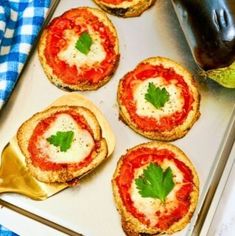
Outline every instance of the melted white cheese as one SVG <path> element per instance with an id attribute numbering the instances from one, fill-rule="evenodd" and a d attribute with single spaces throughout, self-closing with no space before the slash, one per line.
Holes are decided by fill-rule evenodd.
<path id="1" fill-rule="evenodd" d="M 161 165 L 161 166 L 163 169 L 167 169 L 169 166 L 171 169 L 174 177 L 174 183 L 181 183 L 183 182 L 183 178 L 184 178 L 183 174 L 179 168 L 178 168 L 174 162 L 167 159 L 164 159 L 164 160 Z"/>
<path id="2" fill-rule="evenodd" d="M 140 82 L 135 86 L 134 91 L 134 99 L 136 103 L 137 111 L 136 110 L 137 115 L 141 116 L 145 116 L 154 118 L 158 120 L 162 117 L 170 115 L 176 112 L 177 111 L 181 111 L 184 102 L 182 97 L 180 88 L 173 84 L 166 85 L 164 82 L 163 78 L 158 77 L 160 78 L 150 78 L 146 80 Z M 153 82 L 156 87 L 165 88 L 169 94 L 169 101 L 166 102 L 162 108 L 158 109 L 154 107 L 154 105 L 149 102 L 145 99 L 145 94 L 147 93 L 148 87 L 150 82 Z"/>
<path id="3" fill-rule="evenodd" d="M 49 157 L 50 161 L 57 163 L 76 163 L 81 161 L 89 155 L 91 151 L 94 146 L 94 142 L 93 138 L 90 133 L 86 130 L 80 128 L 76 122 L 70 115 L 66 114 L 60 114 L 56 119 L 49 128 L 44 134 L 40 140 L 38 146 L 43 154 Z M 49 143 L 46 139 L 50 137 L 51 135 L 55 135 L 59 131 L 65 132 L 68 131 L 73 131 L 74 135 L 72 143 L 70 148 L 65 152 L 61 152 L 59 147 L 54 146 L 54 145 Z"/>
<path id="4" fill-rule="evenodd" d="M 106 53 L 101 43 L 102 43 L 100 38 L 97 34 L 97 33 L 89 29 L 89 33 L 92 39 L 92 44 L 89 53 L 86 55 L 82 53 L 75 47 L 76 43 L 79 38 L 77 34 L 72 30 L 65 30 L 64 34 L 64 38 L 68 41 L 68 46 L 59 52 L 58 56 L 60 60 L 65 61 L 68 65 L 72 66 L 76 66 L 78 70 L 82 67 L 85 66 L 93 66 L 94 64 L 102 62 L 105 58 L 106 57 Z"/>
<path id="5" fill-rule="evenodd" d="M 169 161 L 165 160 L 163 165 L 162 166 L 163 169 L 166 169 L 169 165 L 172 170 L 174 177 L 173 177 L 175 185 L 171 192 L 167 196 L 164 205 L 159 199 L 149 198 L 151 197 L 145 198 L 144 198 L 140 195 L 136 186 L 135 181 L 133 181 L 130 190 L 131 199 L 132 199 L 134 206 L 140 213 L 144 214 L 146 218 L 150 221 L 150 226 L 154 226 L 157 224 L 159 216 L 156 215 L 156 212 L 160 212 L 160 215 L 169 213 L 177 206 L 177 202 L 175 201 L 176 197 L 176 192 L 180 189 L 182 185 L 181 183 L 177 183 L 182 173 L 178 173 L 178 169 L 174 163 Z M 135 179 L 139 177 L 139 176 L 143 174 L 143 170 L 148 166 L 144 166 L 135 171 Z"/>

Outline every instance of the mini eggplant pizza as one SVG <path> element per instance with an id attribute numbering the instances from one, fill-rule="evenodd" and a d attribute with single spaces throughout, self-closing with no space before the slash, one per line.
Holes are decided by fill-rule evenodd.
<path id="1" fill-rule="evenodd" d="M 200 95 L 195 85 L 192 75 L 183 67 L 170 59 L 159 57 L 149 58 L 143 61 L 132 71 L 128 73 L 120 80 L 118 90 L 118 99 L 120 119 L 123 121 L 136 132 L 148 138 L 156 140 L 168 141 L 177 139 L 183 137 L 193 125 L 200 115 L 199 109 L 200 103 Z"/>
<path id="2" fill-rule="evenodd" d="M 98 5 L 105 11 L 111 14 L 121 17 L 133 17 L 141 15 L 144 11 L 150 7 L 155 1 L 156 0 L 94 0 L 94 2 Z"/>
<path id="3" fill-rule="evenodd" d="M 106 141 L 103 137 L 101 128 L 94 114 L 87 108 L 79 106 L 54 106 L 44 111 L 37 113 L 25 122 L 18 130 L 17 135 L 18 144 L 26 159 L 26 163 L 30 173 L 40 181 L 49 183 L 58 182 L 67 182 L 80 177 L 88 173 L 101 163 L 108 156 L 108 150 Z"/>
<path id="4" fill-rule="evenodd" d="M 40 39 L 38 50 L 40 61 L 47 76 L 52 83 L 61 88 L 71 90 L 95 90 L 107 83 L 115 71 L 119 61 L 119 50 L 117 33 L 113 25 L 106 15 L 101 11 L 97 9 L 85 7 L 81 7 L 67 11 L 62 15 L 54 19 L 45 29 Z"/>
<path id="5" fill-rule="evenodd" d="M 112 180 L 113 192 L 117 208 L 121 216 L 122 224 L 123 229 L 128 236 L 133 236 L 167 234 L 171 234 L 184 228 L 191 218 L 197 204 L 199 192 L 199 180 L 196 171 L 191 162 L 181 150 L 172 144 L 157 142 L 156 141 L 139 145 L 127 151 L 127 153 L 120 158 Z"/>

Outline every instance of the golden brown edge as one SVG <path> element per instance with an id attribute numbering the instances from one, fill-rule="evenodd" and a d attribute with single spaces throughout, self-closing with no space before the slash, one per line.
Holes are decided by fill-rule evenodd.
<path id="1" fill-rule="evenodd" d="M 183 229 L 190 221 L 192 216 L 194 212 L 198 201 L 199 191 L 199 179 L 195 168 L 190 160 L 183 151 L 176 146 L 172 144 L 163 142 L 155 141 L 151 141 L 151 142 L 140 144 L 132 148 L 128 149 L 126 153 L 120 157 L 119 161 L 118 161 L 116 169 L 113 175 L 112 181 L 113 195 L 116 205 L 118 212 L 120 213 L 123 230 L 125 231 L 128 236 L 158 235 L 164 233 L 171 234 Z M 132 216 L 126 209 L 120 197 L 118 188 L 115 182 L 116 177 L 120 174 L 119 172 L 122 162 L 123 158 L 129 153 L 136 149 L 141 147 L 155 147 L 170 148 L 171 151 L 178 153 L 177 158 L 183 162 L 191 169 L 193 176 L 194 188 L 191 194 L 191 203 L 190 208 L 188 212 L 182 219 L 171 226 L 167 231 L 163 232 L 159 229 L 149 228 L 144 225 L 137 219 Z"/>
<path id="2" fill-rule="evenodd" d="M 139 0 L 136 4 L 134 1 L 123 4 L 123 3 L 115 5 L 114 4 L 104 3 L 102 1 L 98 0 L 93 0 L 99 7 L 110 14 L 120 17 L 126 18 L 131 17 L 136 17 L 140 16 L 140 15 L 154 4 L 156 0 Z"/>
<path id="3" fill-rule="evenodd" d="M 26 163 L 31 174 L 39 180 L 45 182 L 49 183 L 54 182 L 66 182 L 78 177 L 82 176 L 89 172 L 93 169 L 99 164 L 107 157 L 108 151 L 107 145 L 105 139 L 101 135 L 101 129 L 97 120 L 95 116 L 91 111 L 83 107 L 65 106 L 55 107 L 51 107 L 46 110 L 42 111 L 35 114 L 21 125 L 17 132 L 17 138 L 19 146 L 26 159 Z M 66 167 L 56 171 L 52 170 L 43 170 L 39 167 L 33 165 L 28 149 L 28 142 L 31 136 L 34 129 L 40 120 L 57 111 L 69 110 L 67 109 L 74 109 L 80 114 L 84 115 L 90 126 L 93 132 L 93 136 L 96 141 L 100 141 L 101 145 L 97 153 L 95 152 L 92 153 L 93 158 L 91 163 L 87 166 L 78 170 L 72 170 Z"/>
<path id="4" fill-rule="evenodd" d="M 191 85 L 192 86 L 189 85 L 192 90 L 193 95 L 195 100 L 193 109 L 192 109 L 191 113 L 192 118 L 188 123 L 187 121 L 175 129 L 169 130 L 171 131 L 158 132 L 144 131 L 140 129 L 132 122 L 128 112 L 126 108 L 121 104 L 120 98 L 123 91 L 122 86 L 122 82 L 125 76 L 124 74 L 123 78 L 119 81 L 117 96 L 117 100 L 119 108 L 119 117 L 121 121 L 122 121 L 131 128 L 137 133 L 146 137 L 153 140 L 166 141 L 173 141 L 180 138 L 184 137 L 192 127 L 197 120 L 199 119 L 200 115 L 200 95 L 197 89 L 196 83 L 195 82 L 192 76 L 188 71 L 188 70 L 176 62 L 172 61 L 171 59 L 160 57 L 153 57 L 145 59 L 136 66 L 136 68 L 139 64 L 144 63 L 151 63 L 154 61 L 156 61 L 160 63 L 166 63 L 171 62 L 169 63 L 174 64 L 177 69 L 181 71 L 181 73 L 185 74 Z M 181 128 L 182 126 L 186 126 L 185 128 Z"/>
<path id="5" fill-rule="evenodd" d="M 98 9 L 87 7 L 82 7 L 88 9 L 94 13 L 100 15 L 106 23 L 106 24 L 110 29 L 114 35 L 115 39 L 115 44 L 116 60 L 112 70 L 108 76 L 107 76 L 97 84 L 95 85 L 89 85 L 86 80 L 82 83 L 77 85 L 73 85 L 65 84 L 58 76 L 54 74 L 53 69 L 48 65 L 44 52 L 46 45 L 46 41 L 48 33 L 49 28 L 45 28 L 43 32 L 39 41 L 38 48 L 39 61 L 40 61 L 44 71 L 46 75 L 50 82 L 58 87 L 58 88 L 70 91 L 83 91 L 96 90 L 107 83 L 111 78 L 115 72 L 118 66 L 120 58 L 119 49 L 119 42 L 117 32 L 113 24 L 109 18 L 102 11 Z M 73 10 L 72 8 L 70 11 Z"/>
<path id="6" fill-rule="evenodd" d="M 102 134 L 102 136 L 105 140 L 107 144 L 108 152 L 107 156 L 110 156 L 113 152 L 115 148 L 115 137 L 111 127 L 109 123 L 106 119 L 102 113 L 95 105 L 95 104 L 85 97 L 77 93 L 73 92 L 60 97 L 53 102 L 47 109 L 48 109 L 53 106 L 81 106 L 88 109 L 88 110 L 92 111 L 98 121 L 99 124 L 101 128 Z"/>

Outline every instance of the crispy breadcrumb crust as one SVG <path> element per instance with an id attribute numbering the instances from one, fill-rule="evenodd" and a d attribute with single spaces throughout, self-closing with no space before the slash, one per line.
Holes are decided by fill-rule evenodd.
<path id="1" fill-rule="evenodd" d="M 129 17 L 135 17 L 139 16 L 145 11 L 153 5 L 156 0 L 139 0 L 125 1 L 119 4 L 113 4 L 104 2 L 101 0 L 94 0 L 95 3 L 99 6 L 105 11 L 113 15 L 126 18 Z"/>
<path id="2" fill-rule="evenodd" d="M 124 93 L 123 82 L 125 75 L 119 82 L 117 98 L 119 107 L 119 118 L 126 124 L 136 132 L 150 139 L 154 140 L 167 141 L 172 141 L 184 137 L 191 128 L 195 122 L 199 119 L 200 115 L 199 106 L 200 108 L 200 95 L 197 89 L 195 82 L 191 73 L 179 64 L 167 58 L 159 57 L 153 57 L 144 60 L 139 64 L 146 63 L 153 65 L 158 65 L 162 64 L 165 68 L 173 68 L 178 75 L 182 75 L 189 87 L 193 96 L 194 100 L 192 107 L 192 109 L 189 113 L 186 119 L 182 124 L 175 127 L 173 129 L 160 132 L 158 131 L 146 131 L 141 129 L 132 121 L 128 111 L 121 101 L 121 98 L 123 91 Z"/>
<path id="3" fill-rule="evenodd" d="M 66 182 L 79 177 L 83 176 L 94 169 L 97 166 L 107 157 L 108 151 L 106 140 L 102 136 L 102 132 L 99 124 L 95 116 L 91 111 L 86 108 L 78 106 L 55 106 L 48 109 L 44 111 L 37 113 L 30 118 L 21 125 L 17 132 L 17 138 L 18 144 L 20 148 L 26 159 L 26 163 L 29 170 L 32 175 L 40 181 L 49 183 L 58 182 Z M 100 143 L 99 149 L 91 153 L 92 157 L 92 162 L 88 165 L 84 167 L 79 169 L 69 168 L 65 165 L 66 166 L 58 170 L 44 170 L 39 167 L 34 165 L 31 158 L 31 155 L 28 150 L 29 141 L 33 133 L 35 128 L 40 121 L 48 117 L 49 117 L 57 112 L 61 112 L 66 111 L 71 109 L 82 115 L 87 122 L 90 127 L 92 131 L 92 135 L 95 141 Z"/>
<path id="4" fill-rule="evenodd" d="M 70 84 L 64 83 L 62 79 L 56 75 L 53 71 L 53 68 L 47 63 L 47 59 L 44 52 L 47 45 L 47 36 L 49 33 L 49 27 L 45 28 L 40 38 L 38 48 L 38 56 L 44 71 L 49 81 L 61 89 L 71 91 L 81 91 L 96 90 L 101 87 L 109 81 L 113 75 L 116 70 L 119 63 L 120 56 L 119 51 L 119 45 L 118 38 L 116 30 L 114 26 L 107 16 L 101 10 L 93 8 L 87 7 L 82 7 L 78 9 L 82 9 L 81 8 L 87 9 L 99 18 L 110 30 L 114 36 L 115 40 L 115 47 L 114 47 L 116 59 L 111 72 L 106 77 L 99 81 L 95 84 L 91 84 L 87 81 L 83 81 L 78 83 L 79 84 Z M 77 9 L 72 9 L 68 11 L 72 11 Z"/>
<path id="5" fill-rule="evenodd" d="M 195 210 L 198 201 L 199 191 L 199 179 L 196 171 L 192 163 L 189 159 L 184 152 L 174 145 L 169 143 L 154 141 L 138 145 L 126 151 L 128 152 L 122 156 L 119 160 L 115 171 L 113 176 L 112 181 L 113 194 L 117 209 L 121 216 L 122 227 L 125 232 L 127 236 L 152 236 L 162 234 L 172 234 L 182 229 L 189 223 L 192 216 Z M 193 189 L 190 195 L 190 207 L 186 215 L 181 219 L 177 222 L 170 226 L 166 231 L 162 231 L 162 230 L 155 227 L 149 227 L 141 222 L 136 218 L 129 212 L 127 210 L 121 198 L 118 187 L 115 180 L 120 174 L 120 169 L 123 164 L 123 160 L 125 156 L 129 154 L 133 151 L 140 148 L 146 148 L 144 147 L 150 148 L 154 148 L 167 149 L 175 153 L 177 159 L 184 163 L 188 167 L 189 167 L 192 172 L 193 178 Z"/>

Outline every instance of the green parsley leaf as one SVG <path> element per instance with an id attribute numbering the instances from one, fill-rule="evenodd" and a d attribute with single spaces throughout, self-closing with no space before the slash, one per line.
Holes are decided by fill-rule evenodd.
<path id="1" fill-rule="evenodd" d="M 57 147 L 60 147 L 60 151 L 62 152 L 66 152 L 71 146 L 73 140 L 74 134 L 74 132 L 72 131 L 65 131 L 67 132 L 58 131 L 55 135 L 51 135 L 47 140 L 49 143 Z"/>
<path id="2" fill-rule="evenodd" d="M 147 168 L 143 170 L 143 175 L 136 179 L 135 178 L 135 183 L 139 192 L 140 195 L 145 198 L 149 197 L 154 198 L 160 199 L 162 203 L 163 202 L 164 202 L 167 196 L 171 191 L 175 185 L 173 181 L 173 176 L 171 168 L 169 166 L 164 172 L 161 167 L 153 163 L 150 163 Z"/>
<path id="3" fill-rule="evenodd" d="M 87 32 L 83 32 L 80 36 L 76 43 L 75 47 L 82 53 L 86 55 L 89 53 L 91 45 L 92 45 L 92 39 L 88 33 Z"/>
<path id="4" fill-rule="evenodd" d="M 169 99 L 169 94 L 165 88 L 161 89 L 161 88 L 155 86 L 154 83 L 150 82 L 148 85 L 148 89 L 146 94 L 145 95 L 145 99 L 153 105 L 158 109 L 164 106 L 165 104 Z"/>

